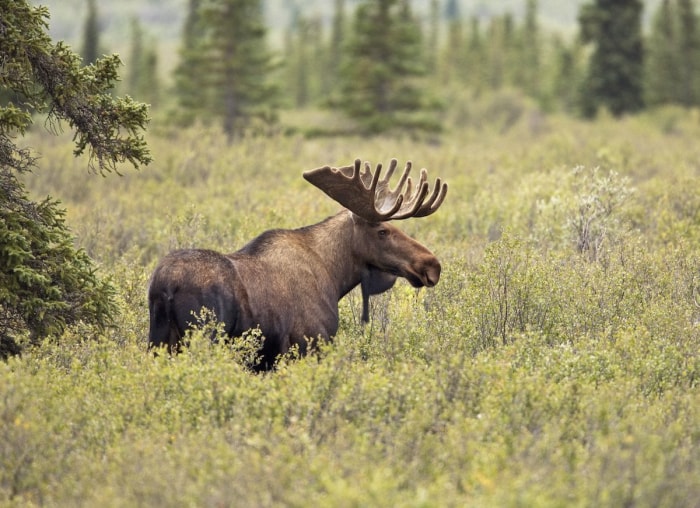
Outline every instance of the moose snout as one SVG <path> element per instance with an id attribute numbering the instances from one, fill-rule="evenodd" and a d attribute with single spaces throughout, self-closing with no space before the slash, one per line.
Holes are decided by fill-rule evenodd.
<path id="1" fill-rule="evenodd" d="M 437 259 L 432 259 L 427 263 L 423 273 L 424 283 L 425 287 L 431 287 L 435 286 L 438 282 L 440 278 L 441 270 L 441 265 Z"/>
<path id="2" fill-rule="evenodd" d="M 430 256 L 418 260 L 400 275 L 406 278 L 411 285 L 417 288 L 424 287 L 433 287 L 438 283 L 441 271 L 441 266 L 438 260 L 434 257 Z"/>

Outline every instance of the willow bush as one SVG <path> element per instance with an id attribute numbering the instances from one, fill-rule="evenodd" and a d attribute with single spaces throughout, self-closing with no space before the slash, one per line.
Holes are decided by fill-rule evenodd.
<path id="1" fill-rule="evenodd" d="M 55 167 L 26 177 L 26 186 L 37 194 L 63 196 L 68 224 L 116 288 L 117 326 L 101 332 L 80 323 L 68 328 L 59 343 L 43 343 L 0 365 L 0 499 L 7 504 L 101 505 L 372 506 L 694 506 L 700 495 L 700 353 L 700 256 L 698 251 L 697 176 L 700 126 L 691 114 L 677 120 L 670 134 L 651 116 L 586 123 L 546 116 L 534 131 L 525 116 L 503 134 L 464 127 L 444 134 L 440 143 L 394 138 L 257 138 L 229 146 L 223 134 L 200 128 L 174 133 L 158 125 L 149 140 L 155 160 L 151 168 L 114 179 L 88 178 L 76 189 L 65 143 L 32 132 L 32 142 Z M 360 326 L 358 293 L 340 301 L 341 327 L 335 341 L 308 358 L 285 358 L 276 372 L 257 376 L 245 369 L 245 360 L 257 338 L 255 331 L 235 346 L 209 343 L 210 330 L 195 331 L 179 357 L 153 356 L 146 351 L 148 277 L 157 259 L 173 247 L 196 246 L 232 252 L 266 228 L 308 225 L 336 212 L 337 206 L 303 181 L 300 172 L 324 164 L 346 164 L 358 156 L 373 162 L 410 159 L 450 182 L 445 205 L 430 218 L 402 221 L 399 226 L 430 247 L 444 263 L 439 285 L 418 291 L 403 282 L 372 301 L 370 325 Z M 586 213 L 597 250 L 580 248 Z"/>

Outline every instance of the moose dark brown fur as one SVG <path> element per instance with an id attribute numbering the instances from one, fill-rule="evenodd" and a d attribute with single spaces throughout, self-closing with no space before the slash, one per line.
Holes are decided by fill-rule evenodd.
<path id="1" fill-rule="evenodd" d="M 264 337 L 257 370 L 271 369 L 277 357 L 296 345 L 302 354 L 306 353 L 309 338 L 330 339 L 338 330 L 338 301 L 358 284 L 362 285 L 363 319 L 368 319 L 367 301 L 370 294 L 378 294 L 392 287 L 396 277 L 404 277 L 415 287 L 431 287 L 439 282 L 441 267 L 439 261 L 428 249 L 387 222 L 392 219 L 425 216 L 437 210 L 445 196 L 447 187 L 438 180 L 430 197 L 424 169 L 414 192 L 407 165 L 397 189 L 391 192 L 388 182 L 397 164 L 392 160 L 386 177 L 379 182 L 380 164 L 373 176 L 367 163 L 363 174 L 358 161 L 352 166 L 333 168 L 327 166 L 304 173 L 305 178 L 347 208 L 320 223 L 292 230 L 273 230 L 265 232 L 234 253 L 224 254 L 202 249 L 177 250 L 166 256 L 154 270 L 148 292 L 150 320 L 149 346 L 176 348 L 202 308 L 211 310 L 229 337 L 237 337 L 247 330 L 259 327 Z"/>

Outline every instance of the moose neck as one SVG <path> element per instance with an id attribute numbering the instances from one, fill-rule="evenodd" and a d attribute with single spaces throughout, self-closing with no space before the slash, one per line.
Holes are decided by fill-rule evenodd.
<path id="1" fill-rule="evenodd" d="M 344 210 L 321 222 L 303 229 L 309 244 L 318 255 L 338 293 L 338 300 L 360 283 L 364 266 L 356 259 L 353 241 L 354 224 L 351 212 Z"/>

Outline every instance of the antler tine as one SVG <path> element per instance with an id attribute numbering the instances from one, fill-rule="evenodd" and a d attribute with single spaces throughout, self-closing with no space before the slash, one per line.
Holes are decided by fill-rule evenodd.
<path id="1" fill-rule="evenodd" d="M 405 193 L 408 197 L 404 206 L 392 219 L 398 220 L 413 217 L 425 217 L 435 212 L 443 202 L 445 198 L 447 190 L 447 184 L 442 183 L 440 178 L 437 178 L 432 192 L 428 198 L 429 189 L 429 185 L 427 181 L 427 170 L 423 167 L 417 187 L 417 191 L 414 196 L 410 196 L 409 192 Z"/>
<path id="2" fill-rule="evenodd" d="M 387 171 L 387 173 L 384 179 L 384 180 L 388 182 L 391 178 L 398 164 L 398 162 L 396 158 L 392 158 L 390 161 L 389 167 Z"/>
<path id="3" fill-rule="evenodd" d="M 407 176 L 411 166 L 408 162 L 402 179 L 396 192 L 400 192 L 404 180 L 406 182 L 406 190 L 401 194 L 405 196 L 404 204 L 401 208 L 391 219 L 398 220 L 412 217 L 418 212 L 429 190 L 427 182 L 427 173 L 424 168 L 421 172 L 419 180 L 415 187 L 415 194 L 413 191 L 413 182 L 411 178 Z"/>
<path id="4" fill-rule="evenodd" d="M 390 180 L 397 166 L 398 162 L 395 158 L 392 158 L 386 175 L 380 182 L 375 197 L 375 202 L 379 210 L 393 209 L 394 213 L 391 217 L 392 220 L 395 214 L 410 199 L 411 187 L 411 180 L 408 175 L 413 164 L 409 160 L 395 189 L 391 191 Z M 408 181 L 408 187 L 405 193 L 403 189 Z M 397 202 L 401 203 L 397 208 Z"/>
<path id="5" fill-rule="evenodd" d="M 397 185 L 395 190 L 391 192 L 394 195 L 410 195 L 410 190 L 411 180 L 409 174 L 412 168 L 412 162 L 407 160 L 406 165 Z M 388 192 L 389 186 L 389 180 L 393 174 L 398 162 L 396 159 L 391 159 L 390 170 L 386 176 L 384 180 Z M 408 181 L 408 186 L 407 193 L 404 193 L 402 189 Z"/>
<path id="6" fill-rule="evenodd" d="M 381 173 L 381 169 L 382 167 L 381 163 L 377 164 L 377 167 L 374 174 L 371 171 L 371 167 L 369 163 L 365 161 L 363 177 L 371 177 L 371 181 L 369 189 L 373 195 L 375 194 L 377 187 L 379 183 L 379 177 Z M 356 164 L 360 165 L 360 159 L 356 159 Z"/>
<path id="7" fill-rule="evenodd" d="M 432 214 L 440 207 L 446 196 L 448 188 L 447 183 L 442 183 L 439 177 L 436 180 L 433 192 L 426 202 L 425 201 L 414 217 L 424 217 Z"/>

